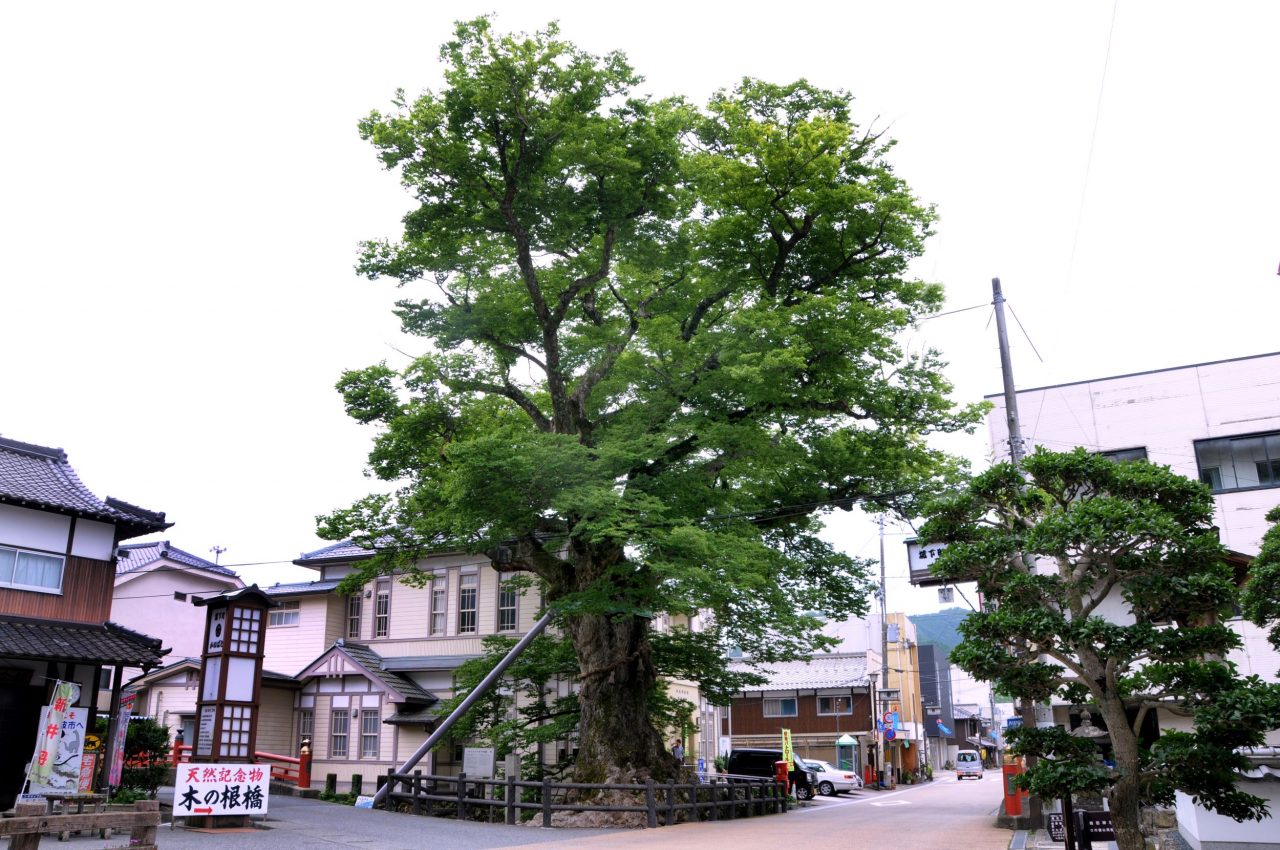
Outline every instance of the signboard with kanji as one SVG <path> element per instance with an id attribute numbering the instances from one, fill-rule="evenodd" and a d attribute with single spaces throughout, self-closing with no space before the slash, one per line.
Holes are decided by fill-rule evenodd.
<path id="1" fill-rule="evenodd" d="M 949 584 L 947 580 L 939 578 L 933 575 L 930 569 L 940 553 L 945 548 L 945 544 L 931 544 L 925 543 L 915 538 L 911 538 L 905 541 L 908 556 L 909 568 L 909 580 L 912 585 L 921 587 L 942 586 Z"/>
<path id="2" fill-rule="evenodd" d="M 1047 830 L 1051 841 L 1059 843 L 1065 842 L 1066 838 L 1066 833 L 1062 813 L 1047 813 Z"/>
<path id="3" fill-rule="evenodd" d="M 246 764 L 199 764 L 189 763 L 180 766 L 175 779 L 173 816 L 177 817 L 237 815 L 262 815 L 268 812 L 269 771 L 266 765 Z"/>
<path id="4" fill-rule="evenodd" d="M 491 747 L 465 747 L 464 754 L 463 771 L 468 778 L 490 778 L 494 777 L 495 757 L 495 749 Z"/>
<path id="5" fill-rule="evenodd" d="M 80 766 L 80 773 L 78 787 L 79 793 L 92 793 L 93 787 L 94 774 L 98 757 L 96 753 L 86 752 L 82 756 Z"/>

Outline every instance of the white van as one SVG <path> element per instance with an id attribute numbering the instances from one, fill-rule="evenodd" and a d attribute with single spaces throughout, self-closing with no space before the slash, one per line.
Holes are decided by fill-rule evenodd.
<path id="1" fill-rule="evenodd" d="M 956 776 L 957 780 L 969 777 L 981 780 L 984 773 L 983 765 L 978 752 L 974 750 L 958 750 L 956 762 Z"/>

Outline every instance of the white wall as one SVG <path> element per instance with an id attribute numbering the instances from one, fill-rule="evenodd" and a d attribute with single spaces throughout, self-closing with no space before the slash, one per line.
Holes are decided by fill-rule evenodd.
<path id="1" fill-rule="evenodd" d="M 1191 478 L 1199 478 L 1194 449 L 1195 440 L 1280 430 L 1280 353 L 1251 358 L 1176 368 L 1158 372 L 1091 380 L 1074 384 L 1020 391 L 1018 397 L 1019 415 L 1028 449 L 1038 445 L 1061 452 L 1079 446 L 1092 451 L 1145 447 L 1151 462 L 1170 466 L 1175 472 Z M 1216 495 L 1217 523 L 1225 546 L 1246 554 L 1255 554 L 1267 525 L 1263 518 L 1268 508 L 1280 503 L 1280 487 Z M 987 417 L 990 443 L 998 460 L 1008 458 L 1008 431 L 1003 397 L 994 397 L 995 408 Z"/>
<path id="2" fill-rule="evenodd" d="M 37 549 L 51 552 L 62 553 L 66 551 L 70 526 L 70 517 L 9 505 L 0 505 L 0 543 L 23 548 Z"/>
<path id="3" fill-rule="evenodd" d="M 1274 820 L 1239 822 L 1195 805 L 1189 795 L 1177 793 L 1175 807 L 1179 828 L 1184 838 L 1197 850 L 1233 850 L 1241 848 L 1275 847 L 1280 836 L 1280 829 Z M 1240 789 L 1264 799 L 1273 815 L 1280 810 L 1280 783 L 1272 781 L 1241 782 Z"/>

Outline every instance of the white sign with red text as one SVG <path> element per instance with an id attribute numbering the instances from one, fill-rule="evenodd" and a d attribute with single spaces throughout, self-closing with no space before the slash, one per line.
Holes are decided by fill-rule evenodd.
<path id="1" fill-rule="evenodd" d="M 175 780 L 173 816 L 178 817 L 233 815 L 262 815 L 268 813 L 269 765 L 247 764 L 202 764 L 186 763 L 179 766 Z"/>

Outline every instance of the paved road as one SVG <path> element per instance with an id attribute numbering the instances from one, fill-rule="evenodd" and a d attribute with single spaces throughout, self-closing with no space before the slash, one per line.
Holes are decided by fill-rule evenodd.
<path id="1" fill-rule="evenodd" d="M 991 772 L 981 781 L 956 782 L 949 773 L 932 783 L 883 792 L 865 791 L 852 796 L 818 799 L 786 815 L 742 819 L 731 822 L 683 824 L 651 830 L 571 830 L 482 824 L 354 808 L 292 797 L 271 797 L 269 814 L 261 829 L 207 833 L 161 826 L 157 842 L 161 850 L 409 850 L 489 850 L 493 848 L 569 848 L 573 850 L 660 847 L 664 850 L 705 850 L 709 847 L 749 848 L 815 846 L 850 848 L 894 847 L 915 850 L 1006 850 L 1012 833 L 992 826 L 1001 788 L 998 773 Z M 50 836 L 41 841 L 50 850 L 101 850 L 127 844 L 127 836 L 104 840 L 81 835 L 63 844 Z M 171 807 L 171 795 L 162 807 Z"/>
<path id="2" fill-rule="evenodd" d="M 949 772 L 933 782 L 884 792 L 865 791 L 851 797 L 823 798 L 788 815 L 738 820 L 728 823 L 694 823 L 637 832 L 567 838 L 555 846 L 572 850 L 660 847 L 664 850 L 706 850 L 709 846 L 744 849 L 769 847 L 906 848 L 913 850 L 1007 850 L 1013 833 L 993 826 L 1001 792 L 1000 775 L 991 771 L 980 781 L 967 780 L 957 783 Z"/>

